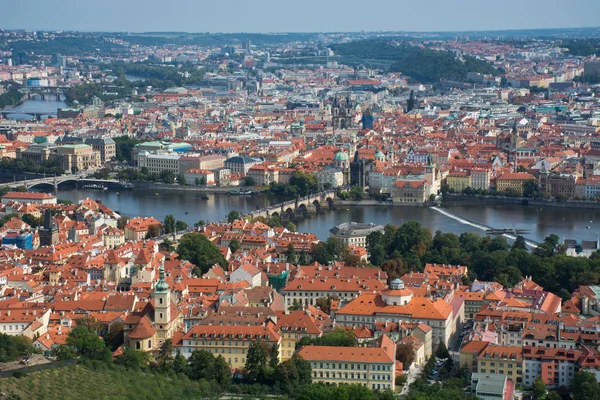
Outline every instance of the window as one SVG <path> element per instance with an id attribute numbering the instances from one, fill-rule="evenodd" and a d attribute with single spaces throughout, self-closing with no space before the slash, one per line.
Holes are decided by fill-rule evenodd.
<path id="1" fill-rule="evenodd" d="M 139 350 L 141 346 L 140 347 L 140 342 L 138 342 L 140 341 L 136 342 L 136 349 Z"/>

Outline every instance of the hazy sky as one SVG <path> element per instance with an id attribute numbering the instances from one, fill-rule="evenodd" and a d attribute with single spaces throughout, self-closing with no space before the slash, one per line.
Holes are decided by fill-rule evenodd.
<path id="1" fill-rule="evenodd" d="M 365 0 L 171 0 L 0 0 L 0 28 L 13 29 L 100 31 L 116 31 L 259 32 L 284 32 L 414 30 L 419 31 L 487 30 L 600 26 L 600 0 Z"/>

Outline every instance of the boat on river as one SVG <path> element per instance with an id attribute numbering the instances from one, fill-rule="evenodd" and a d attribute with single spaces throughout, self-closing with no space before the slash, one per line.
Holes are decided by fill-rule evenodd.
<path id="1" fill-rule="evenodd" d="M 250 190 L 246 190 L 241 188 L 240 189 L 236 189 L 228 191 L 228 195 L 251 195 L 255 193 Z"/>

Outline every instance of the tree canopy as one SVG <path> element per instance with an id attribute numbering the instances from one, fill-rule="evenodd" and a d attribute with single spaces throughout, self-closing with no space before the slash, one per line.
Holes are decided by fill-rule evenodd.
<path id="1" fill-rule="evenodd" d="M 227 267 L 227 262 L 217 246 L 212 243 L 205 236 L 195 233 L 187 233 L 180 240 L 177 250 L 180 259 L 187 260 L 196 266 L 199 267 L 202 273 L 207 272 L 209 268 L 218 263 L 223 268 Z"/>

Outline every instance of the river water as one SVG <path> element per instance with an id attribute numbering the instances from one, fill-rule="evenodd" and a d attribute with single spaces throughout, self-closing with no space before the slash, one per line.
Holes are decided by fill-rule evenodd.
<path id="1" fill-rule="evenodd" d="M 531 232 L 523 236 L 531 240 L 539 242 L 552 233 L 572 239 L 595 240 L 600 229 L 600 209 L 579 209 L 514 205 L 481 205 L 474 206 L 448 205 L 439 209 L 423 207 L 403 207 L 386 205 L 374 206 L 346 206 L 334 211 L 296 222 L 299 231 L 314 233 L 321 239 L 326 239 L 332 227 L 343 222 L 353 221 L 383 224 L 392 223 L 398 225 L 410 220 L 416 220 L 433 231 L 439 230 L 458 234 L 469 231 L 484 234 L 484 228 L 479 225 L 497 228 L 514 228 L 527 229 Z M 201 200 L 202 194 L 193 192 L 143 191 L 99 191 L 75 189 L 61 190 L 57 194 L 58 198 L 76 202 L 84 198 L 98 199 L 112 209 L 128 216 L 151 216 L 162 221 L 167 214 L 171 214 L 189 224 L 193 224 L 199 220 L 214 221 L 224 219 L 232 209 L 242 213 L 269 205 L 269 198 L 265 196 L 234 196 L 210 194 L 208 200 Z"/>
<path id="2" fill-rule="evenodd" d="M 335 211 L 297 222 L 298 231 L 315 233 L 322 240 L 329 236 L 329 229 L 338 224 L 349 221 L 399 224 L 411 220 L 415 220 L 434 231 L 439 230 L 458 234 L 468 231 L 484 234 L 484 227 L 529 229 L 530 233 L 524 236 L 531 240 L 539 242 L 548 235 L 554 233 L 561 238 L 596 240 L 600 227 L 600 209 L 582 209 L 526 206 L 518 205 L 443 205 L 441 211 L 434 208 L 387 206 L 389 205 L 359 207 L 355 206 L 344 207 Z M 209 195 L 209 200 L 202 200 L 200 193 L 189 192 L 111 191 L 100 191 L 72 189 L 61 189 L 58 193 L 58 198 L 76 202 L 87 197 L 100 200 L 110 208 L 128 216 L 152 216 L 162 221 L 168 213 L 190 224 L 194 224 L 199 220 L 211 221 L 222 220 L 232 209 L 242 213 L 270 205 L 267 197 L 245 196 Z M 63 101 L 34 99 L 26 101 L 13 109 L 28 112 L 55 112 L 57 108 L 67 106 Z M 10 117 L 17 119 L 30 119 L 29 115 L 23 114 Z"/>
<path id="3" fill-rule="evenodd" d="M 3 111 L 31 113 L 35 113 L 39 115 L 44 115 L 44 113 L 49 113 L 56 114 L 58 108 L 63 108 L 68 106 L 64 101 L 58 101 L 55 99 L 41 100 L 41 98 L 36 96 L 37 97 L 30 100 L 26 100 L 17 106 L 12 108 L 8 108 Z M 6 117 L 15 120 L 32 120 L 33 116 L 26 114 L 11 114 Z"/>

